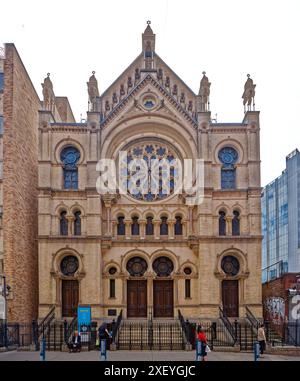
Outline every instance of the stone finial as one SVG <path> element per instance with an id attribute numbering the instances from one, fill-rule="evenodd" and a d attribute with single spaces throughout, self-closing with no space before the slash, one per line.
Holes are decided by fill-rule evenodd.
<path id="1" fill-rule="evenodd" d="M 99 93 L 98 84 L 97 80 L 95 76 L 95 70 L 94 72 L 93 70 L 92 75 L 87 83 L 89 99 L 90 111 L 97 111 L 97 98 L 99 97 Z"/>
<path id="2" fill-rule="evenodd" d="M 47 77 L 45 78 L 43 83 L 41 85 L 43 89 L 43 110 L 54 112 L 55 100 L 55 95 L 53 90 L 53 86 L 52 82 L 50 78 L 50 73 L 47 73 Z"/>
<path id="3" fill-rule="evenodd" d="M 145 64 L 145 68 L 148 69 L 152 69 L 153 67 L 153 54 L 155 50 L 155 35 L 150 25 L 152 21 L 147 21 L 147 26 L 143 34 L 142 35 L 142 50 L 144 54 Z"/>
<path id="4" fill-rule="evenodd" d="M 256 85 L 254 84 L 252 79 L 250 78 L 250 74 L 247 74 L 247 80 L 245 83 L 244 88 L 244 92 L 242 96 L 243 100 L 244 109 L 245 113 L 247 111 L 255 110 L 255 89 Z"/>
<path id="5" fill-rule="evenodd" d="M 209 81 L 205 71 L 202 72 L 203 76 L 200 83 L 199 95 L 200 101 L 200 111 L 205 112 L 205 111 L 209 111 L 209 102 L 210 88 L 211 84 Z"/>

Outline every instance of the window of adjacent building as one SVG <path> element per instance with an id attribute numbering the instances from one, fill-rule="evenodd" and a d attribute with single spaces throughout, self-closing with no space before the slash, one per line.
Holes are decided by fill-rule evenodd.
<path id="1" fill-rule="evenodd" d="M 238 211 L 234 211 L 233 213 L 232 226 L 232 235 L 237 236 L 241 235 L 240 234 L 240 216 Z"/>
<path id="2" fill-rule="evenodd" d="M 190 279 L 186 279 L 185 282 L 185 298 L 191 298 L 191 281 Z"/>
<path id="3" fill-rule="evenodd" d="M 120 216 L 118 217 L 117 230 L 117 235 L 125 235 L 125 227 L 124 218 L 126 217 L 122 216 Z"/>
<path id="4" fill-rule="evenodd" d="M 115 279 L 110 279 L 109 282 L 109 297 L 111 298 L 115 298 Z"/>
<path id="5" fill-rule="evenodd" d="M 4 87 L 4 73 L 0 73 L 0 91 L 3 91 Z"/>
<path id="6" fill-rule="evenodd" d="M 139 220 L 138 222 L 139 218 L 136 216 L 134 216 L 133 218 L 132 216 L 131 232 L 132 235 L 139 235 Z"/>
<path id="7" fill-rule="evenodd" d="M 4 134 L 3 133 L 3 127 L 4 121 L 3 116 L 0 116 L 0 135 Z"/>
<path id="8" fill-rule="evenodd" d="M 80 211 L 76 211 L 74 214 L 74 235 L 78 235 L 77 236 L 81 235 L 81 213 Z"/>
<path id="9" fill-rule="evenodd" d="M 60 215 L 60 235 L 68 235 L 68 221 L 66 217 L 67 213 L 66 211 L 62 211 Z"/>
<path id="10" fill-rule="evenodd" d="M 221 236 L 225 236 L 226 234 L 226 213 L 224 211 L 220 211 L 219 214 L 219 235 Z"/>
<path id="11" fill-rule="evenodd" d="M 63 149 L 61 153 L 61 160 L 63 164 L 63 173 L 64 189 L 78 189 L 78 167 L 77 165 L 80 158 L 80 152 L 75 147 L 69 146 Z"/>

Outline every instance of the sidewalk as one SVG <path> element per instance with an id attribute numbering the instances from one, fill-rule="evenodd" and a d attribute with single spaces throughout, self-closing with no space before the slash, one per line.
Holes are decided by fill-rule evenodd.
<path id="1" fill-rule="evenodd" d="M 139 351 L 107 351 L 107 361 L 195 361 L 195 351 Z M 50 352 L 46 352 L 46 361 L 100 361 L 99 351 L 94 351 L 77 353 L 57 352 L 48 351 Z M 241 352 L 237 353 L 231 352 L 210 352 L 208 356 L 208 361 L 254 361 L 253 353 L 245 353 Z M 9 352 L 0 353 L 0 361 L 40 361 L 39 352 L 32 352 L 13 351 Z M 300 356 L 294 356 L 272 355 L 266 354 L 263 359 L 258 360 L 261 361 L 300 361 Z"/>

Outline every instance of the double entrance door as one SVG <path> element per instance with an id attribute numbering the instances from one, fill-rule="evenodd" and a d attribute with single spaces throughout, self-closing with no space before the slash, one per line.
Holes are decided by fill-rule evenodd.
<path id="1" fill-rule="evenodd" d="M 227 317 L 238 317 L 239 315 L 239 297 L 238 280 L 223 280 L 222 283 L 222 298 L 223 308 L 224 312 Z"/>
<path id="2" fill-rule="evenodd" d="M 173 299 L 173 280 L 153 280 L 153 314 L 154 318 L 173 317 L 174 302 Z M 127 317 L 141 317 L 147 317 L 147 297 L 148 299 L 147 290 L 147 280 L 127 280 Z"/>
<path id="3" fill-rule="evenodd" d="M 79 285 L 77 280 L 63 280 L 62 283 L 62 316 L 65 317 L 73 317 L 77 315 L 77 310 L 79 298 Z"/>

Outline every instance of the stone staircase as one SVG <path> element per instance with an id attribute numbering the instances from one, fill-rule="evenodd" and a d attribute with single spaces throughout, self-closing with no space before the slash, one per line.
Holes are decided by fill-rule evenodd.
<path id="1" fill-rule="evenodd" d="M 178 320 L 159 320 L 155 319 L 153 322 L 145 320 L 123 320 L 119 329 L 117 340 L 117 349 L 124 350 L 184 350 L 186 346 L 186 340 L 183 334 L 180 324 Z"/>
<path id="2" fill-rule="evenodd" d="M 44 336 L 46 343 L 46 350 L 51 351 L 62 351 L 65 344 L 64 339 L 64 327 L 63 322 L 58 320 L 54 320 L 45 331 L 45 335 Z"/>

